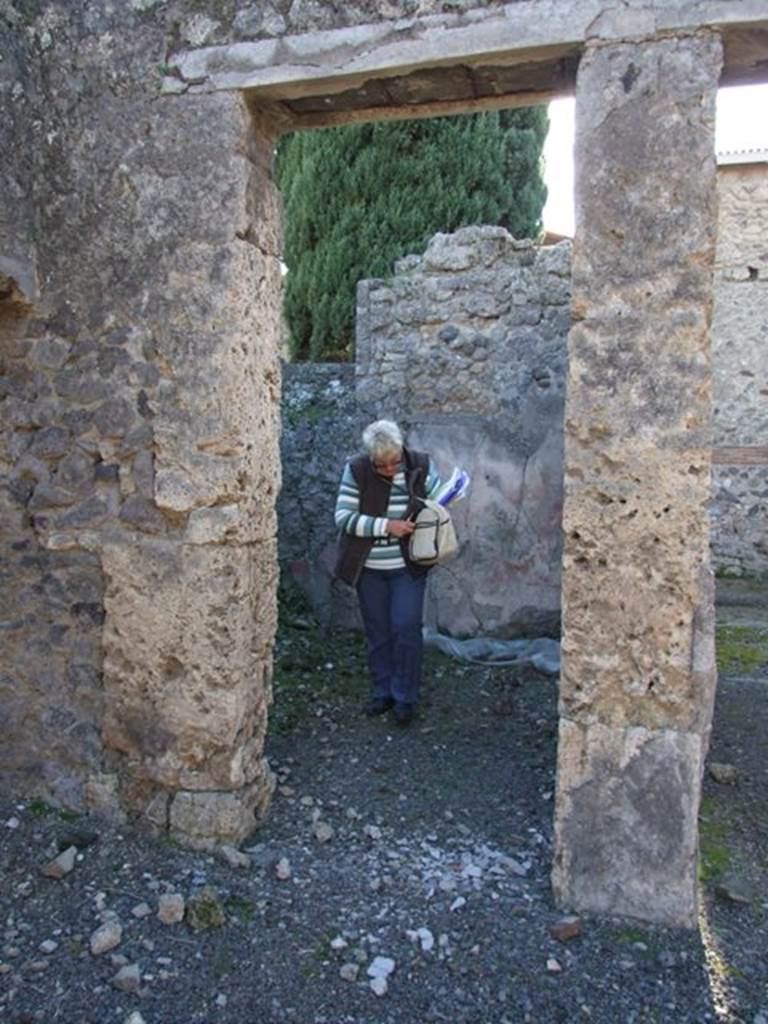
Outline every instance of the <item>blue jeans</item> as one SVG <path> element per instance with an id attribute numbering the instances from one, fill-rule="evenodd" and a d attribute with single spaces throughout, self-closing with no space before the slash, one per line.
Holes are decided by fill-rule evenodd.
<path id="1" fill-rule="evenodd" d="M 367 640 L 368 660 L 372 681 L 372 696 L 376 698 L 392 698 L 399 703 L 415 704 L 418 700 L 422 665 L 422 625 L 426 575 L 413 577 L 407 569 L 387 570 L 363 569 L 356 587 Z"/>

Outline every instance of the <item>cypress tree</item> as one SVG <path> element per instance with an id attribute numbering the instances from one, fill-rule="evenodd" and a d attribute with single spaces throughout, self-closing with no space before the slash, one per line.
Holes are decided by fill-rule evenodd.
<path id="1" fill-rule="evenodd" d="M 276 169 L 285 209 L 285 258 L 288 269 L 283 297 L 293 359 L 336 360 L 353 358 L 356 283 L 362 279 L 389 275 L 395 260 L 409 253 L 422 252 L 431 235 L 473 224 L 503 224 L 517 238 L 537 236 L 546 193 L 541 173 L 541 152 L 549 123 L 545 106 L 524 109 L 423 120 L 356 125 L 294 133 L 279 140 Z"/>

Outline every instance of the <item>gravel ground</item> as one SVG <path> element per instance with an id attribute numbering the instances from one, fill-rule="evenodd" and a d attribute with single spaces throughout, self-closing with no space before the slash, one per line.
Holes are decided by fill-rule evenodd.
<path id="1" fill-rule="evenodd" d="M 708 773 L 702 816 L 702 928 L 693 933 L 583 915 L 579 936 L 560 942 L 549 931 L 563 916 L 552 903 L 549 885 L 556 730 L 556 686 L 548 677 L 466 666 L 429 654 L 422 714 L 411 727 L 398 730 L 389 718 L 369 720 L 360 715 L 364 672 L 357 639 L 323 636 L 313 629 L 285 628 L 281 635 L 270 756 L 280 782 L 269 822 L 245 844 L 249 866 L 232 866 L 223 857 L 192 853 L 134 830 L 61 814 L 39 802 L 0 803 L 0 1019 L 15 1024 L 142 1024 L 365 1024 L 479 1024 L 585 1022 L 604 1024 L 719 1022 L 768 1023 L 766 720 L 767 665 L 721 679 L 710 763 L 732 765 L 737 781 L 719 783 Z M 39 867 L 74 841 L 80 848 L 73 870 L 59 881 L 43 876 Z M 182 895 L 188 918 L 168 925 L 156 916 L 161 895 Z M 105 923 L 123 929 L 116 946 L 96 956 L 91 951 L 92 934 Z M 217 895 L 198 931 L 189 924 L 190 902 L 208 887 Z M 758 629 L 768 628 L 768 608 L 723 610 Z"/>

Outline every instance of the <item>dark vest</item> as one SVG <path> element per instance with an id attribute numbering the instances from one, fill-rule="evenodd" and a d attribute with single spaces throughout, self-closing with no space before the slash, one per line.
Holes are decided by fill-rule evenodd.
<path id="1" fill-rule="evenodd" d="M 371 458 L 367 455 L 361 455 L 351 460 L 350 467 L 360 493 L 360 513 L 380 517 L 386 516 L 392 483 L 375 472 Z M 374 542 L 373 537 L 360 537 L 344 533 L 339 536 L 337 560 L 334 575 L 350 585 L 355 585 Z M 406 513 L 406 519 L 421 508 L 421 504 L 417 499 L 426 497 L 426 482 L 430 460 L 426 453 L 411 451 L 404 447 L 403 452 L 406 486 L 410 497 Z M 408 554 L 408 537 L 399 538 L 402 555 L 409 570 L 414 575 L 423 575 L 429 570 L 411 563 Z"/>

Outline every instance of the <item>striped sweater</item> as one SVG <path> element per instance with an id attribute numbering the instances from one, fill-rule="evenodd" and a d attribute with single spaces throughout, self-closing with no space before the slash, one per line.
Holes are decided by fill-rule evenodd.
<path id="1" fill-rule="evenodd" d="M 374 538 L 373 546 L 364 564 L 364 568 L 392 570 L 405 567 L 398 538 L 386 533 L 387 519 L 403 519 L 409 501 L 403 469 L 399 469 L 392 482 L 386 517 L 366 515 L 360 512 L 360 493 L 348 462 L 344 469 L 335 507 L 335 522 L 338 529 L 351 535 Z M 433 498 L 440 488 L 441 481 L 430 458 L 425 490 L 427 498 Z"/>

